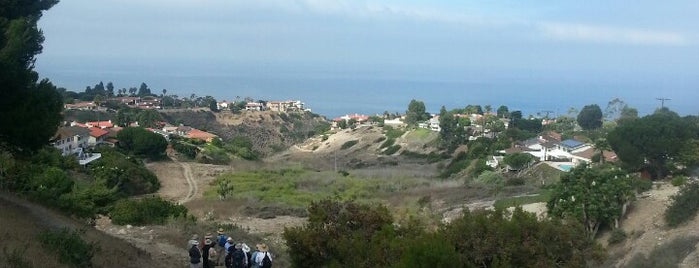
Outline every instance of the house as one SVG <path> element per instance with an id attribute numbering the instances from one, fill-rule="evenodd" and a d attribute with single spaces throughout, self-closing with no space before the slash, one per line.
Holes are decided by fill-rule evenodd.
<path id="1" fill-rule="evenodd" d="M 152 96 L 147 96 L 140 98 L 140 99 L 136 105 L 137 108 L 146 109 L 160 109 L 161 107 L 161 101 L 159 98 Z"/>
<path id="2" fill-rule="evenodd" d="M 69 110 L 94 110 L 98 107 L 97 106 L 94 102 L 79 102 L 71 104 L 66 104 L 64 105 L 64 109 Z"/>
<path id="3" fill-rule="evenodd" d="M 490 166 L 492 168 L 497 168 L 504 158 L 503 156 L 490 156 L 486 161 L 486 165 Z"/>
<path id="4" fill-rule="evenodd" d="M 51 140 L 51 144 L 61 152 L 61 154 L 65 156 L 76 153 L 82 150 L 77 150 L 79 149 L 86 148 L 88 145 L 88 140 L 90 135 L 90 131 L 86 128 L 79 127 L 73 126 L 68 127 L 60 127 L 54 136 Z"/>
<path id="5" fill-rule="evenodd" d="M 569 153 L 573 153 L 585 150 L 588 149 L 585 147 L 591 147 L 587 144 L 573 139 L 566 139 L 568 140 L 561 141 L 558 146 L 558 149 L 565 151 Z"/>
<path id="6" fill-rule="evenodd" d="M 440 132 L 441 130 L 439 119 L 439 115 L 432 117 L 428 122 L 429 129 L 433 131 Z"/>
<path id="7" fill-rule="evenodd" d="M 404 124 L 401 118 L 396 118 L 392 119 L 385 119 L 384 121 L 384 125 L 386 125 L 399 126 Z"/>
<path id="8" fill-rule="evenodd" d="M 105 129 L 106 128 L 110 128 L 114 127 L 114 126 L 111 120 L 107 120 L 109 121 L 100 121 L 86 122 L 84 125 L 88 127 L 93 127 Z"/>
<path id="9" fill-rule="evenodd" d="M 264 107 L 263 103 L 257 102 L 248 102 L 247 104 L 246 102 L 245 109 L 247 111 L 260 111 L 264 110 Z"/>
<path id="10" fill-rule="evenodd" d="M 220 110 L 226 110 L 230 108 L 228 107 L 230 107 L 228 102 L 224 100 L 220 102 L 218 102 L 216 103 L 217 109 Z"/>
<path id="11" fill-rule="evenodd" d="M 88 146 L 95 146 L 98 144 L 102 143 L 108 137 L 109 131 L 106 130 L 101 128 L 95 127 L 90 127 L 89 129 L 88 127 L 89 133 L 88 142 Z"/>
<path id="12" fill-rule="evenodd" d="M 188 126 L 180 126 L 176 128 L 175 133 L 175 134 L 179 136 L 183 136 L 183 137 L 187 135 L 193 128 L 192 128 Z"/>
<path id="13" fill-rule="evenodd" d="M 306 105 L 302 102 L 297 100 L 298 101 L 287 100 L 289 101 L 269 101 L 267 104 L 267 108 L 271 111 L 281 112 L 294 111 L 303 111 L 305 110 L 304 105 Z"/>
<path id="14" fill-rule="evenodd" d="M 210 133 L 200 130 L 192 128 L 191 129 L 188 133 L 187 133 L 185 137 L 192 139 L 196 139 L 201 140 L 206 142 L 210 142 L 214 140 L 212 139 L 218 138 L 218 136 L 214 134 Z"/>
<path id="15" fill-rule="evenodd" d="M 132 107 L 137 105 L 140 99 L 139 97 L 115 97 L 117 98 L 113 98 L 109 99 L 109 100 L 113 101 L 130 106 L 132 106 Z"/>

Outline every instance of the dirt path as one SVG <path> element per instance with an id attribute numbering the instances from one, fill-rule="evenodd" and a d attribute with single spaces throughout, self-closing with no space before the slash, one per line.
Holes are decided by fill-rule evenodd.
<path id="1" fill-rule="evenodd" d="M 188 190 L 185 196 L 177 201 L 178 204 L 183 204 L 189 201 L 197 194 L 198 190 L 198 186 L 192 175 L 192 169 L 190 164 L 185 162 L 181 162 L 175 157 L 173 152 L 169 151 L 167 155 L 174 163 L 178 164 L 182 168 L 182 172 L 188 186 Z"/>

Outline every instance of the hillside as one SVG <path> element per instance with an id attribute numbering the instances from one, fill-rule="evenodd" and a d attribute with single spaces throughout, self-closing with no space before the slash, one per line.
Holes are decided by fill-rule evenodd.
<path id="1" fill-rule="evenodd" d="M 95 243 L 97 250 L 92 260 L 95 267 L 177 267 L 185 265 L 184 258 L 174 258 L 161 254 L 156 254 L 138 248 L 122 239 L 110 236 L 92 227 L 56 212 L 7 193 L 1 192 L 0 197 L 0 210 L 3 214 L 0 218 L 0 234 L 3 238 L 0 259 L 3 267 L 69 267 L 58 262 L 58 254 L 55 249 L 47 249 L 41 246 L 40 237 L 44 231 L 56 231 L 66 228 L 73 230 L 86 230 L 81 236 L 87 243 Z"/>
<path id="2" fill-rule="evenodd" d="M 214 113 L 209 111 L 201 110 L 164 110 L 160 112 L 165 120 L 173 124 L 183 124 L 214 133 L 223 139 L 228 140 L 236 136 L 243 136 L 249 138 L 253 145 L 253 149 L 263 155 L 269 155 L 275 152 L 280 151 L 324 131 L 329 125 L 323 117 L 310 113 L 280 113 L 268 111 L 253 111 L 237 113 L 225 112 Z"/>

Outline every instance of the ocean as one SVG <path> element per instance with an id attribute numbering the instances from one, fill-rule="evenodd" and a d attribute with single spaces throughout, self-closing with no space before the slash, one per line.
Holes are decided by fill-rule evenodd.
<path id="1" fill-rule="evenodd" d="M 567 114 L 570 108 L 580 109 L 587 104 L 597 104 L 604 110 L 610 100 L 618 97 L 630 106 L 638 109 L 641 115 L 651 113 L 662 104 L 656 98 L 670 98 L 664 105 L 682 115 L 699 115 L 699 92 L 696 81 L 675 81 L 661 80 L 655 81 L 627 79 L 620 81 L 612 79 L 576 79 L 549 77 L 545 78 L 526 77 L 522 78 L 473 77 L 467 78 L 433 79 L 423 76 L 419 77 L 368 75 L 332 75 L 307 73 L 299 74 L 272 74 L 256 75 L 250 72 L 243 74 L 220 73 L 208 74 L 182 74 L 183 72 L 160 73 L 134 72 L 97 72 L 93 70 L 71 71 L 40 70 L 41 75 L 51 79 L 56 85 L 79 91 L 100 81 L 113 81 L 116 88 L 138 86 L 142 82 L 147 82 L 153 93 L 160 94 L 164 87 L 170 95 L 189 96 L 193 93 L 199 96 L 211 95 L 218 100 L 233 100 L 237 97 L 250 97 L 256 100 L 301 100 L 315 113 L 331 118 L 350 113 L 380 114 L 386 111 L 393 113 L 404 113 L 411 99 L 423 100 L 429 113 L 438 113 L 441 106 L 451 109 L 464 107 L 470 104 L 491 105 L 495 111 L 500 105 L 507 105 L 510 111 L 521 110 L 525 116 L 548 114 L 552 116 Z"/>

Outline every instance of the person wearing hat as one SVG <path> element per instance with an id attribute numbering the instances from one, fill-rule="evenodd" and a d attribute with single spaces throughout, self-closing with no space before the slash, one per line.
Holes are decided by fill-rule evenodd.
<path id="1" fill-rule="evenodd" d="M 263 268 L 271 267 L 272 257 L 272 255 L 268 252 L 268 248 L 266 244 L 262 243 L 257 245 L 257 250 L 259 251 L 256 255 L 254 263 L 259 267 L 265 267 Z M 265 259 L 269 259 L 266 262 Z M 267 262 L 267 266 L 265 265 Z"/>
<path id="2" fill-rule="evenodd" d="M 202 255 L 198 247 L 199 243 L 197 240 L 191 240 L 190 242 L 192 245 L 190 249 L 189 250 L 190 264 L 190 268 L 199 268 L 200 266 Z"/>
<path id="3" fill-rule="evenodd" d="M 202 256 L 203 268 L 211 268 L 215 267 L 217 259 L 217 253 L 215 249 L 215 242 L 210 238 L 206 238 L 204 244 L 202 251 Z"/>
<path id="4" fill-rule="evenodd" d="M 217 247 L 216 249 L 218 258 L 217 261 L 218 264 L 223 263 L 222 258 L 224 258 L 227 252 L 226 250 L 225 252 L 225 245 L 227 241 L 227 237 L 225 233 L 223 228 L 219 228 L 217 231 L 217 240 L 216 238 Z"/>

